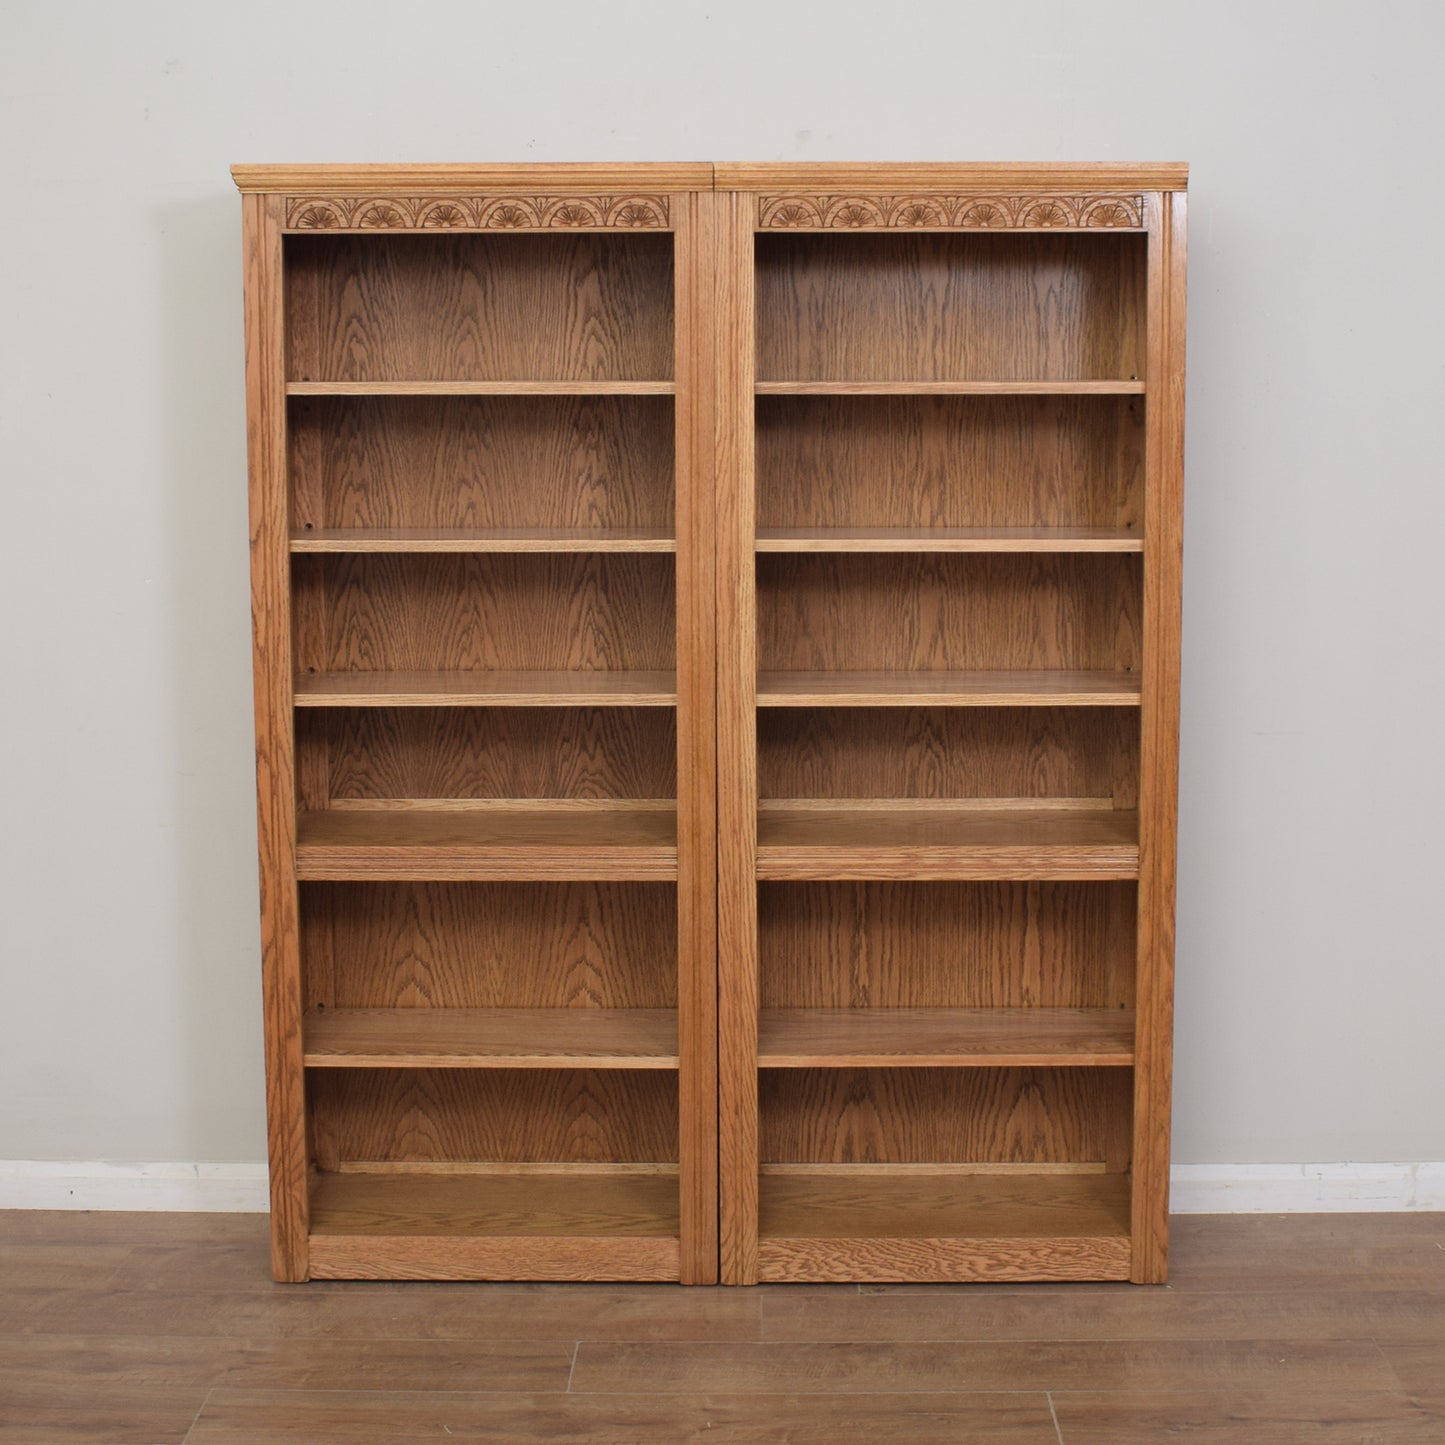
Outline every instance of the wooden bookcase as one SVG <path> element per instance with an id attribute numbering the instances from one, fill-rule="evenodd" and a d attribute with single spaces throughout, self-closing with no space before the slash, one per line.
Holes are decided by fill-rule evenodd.
<path id="1" fill-rule="evenodd" d="M 276 1276 L 717 1280 L 1162 1279 L 1166 1276 L 1183 373 L 1184 167 L 1176 166 L 243 167 L 264 973 Z"/>

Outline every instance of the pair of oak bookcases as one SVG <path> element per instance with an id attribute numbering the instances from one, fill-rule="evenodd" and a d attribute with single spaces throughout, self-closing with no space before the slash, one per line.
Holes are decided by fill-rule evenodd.
<path id="1" fill-rule="evenodd" d="M 243 197 L 264 977 L 274 1269 L 278 1279 L 373 1277 L 724 1281 L 1162 1279 L 1166 1273 L 1180 557 L 1186 168 L 1178 165 L 736 165 L 235 167 Z"/>

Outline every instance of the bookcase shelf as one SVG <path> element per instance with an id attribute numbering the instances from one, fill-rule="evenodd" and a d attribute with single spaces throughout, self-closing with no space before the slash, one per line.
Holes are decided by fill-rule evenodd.
<path id="1" fill-rule="evenodd" d="M 678 862 L 676 813 L 672 806 L 547 809 L 523 802 L 487 808 L 426 807 L 322 810 L 300 813 L 297 828 L 297 877 L 304 879 L 677 879 Z"/>
<path id="2" fill-rule="evenodd" d="M 943 1008 L 763 1009 L 759 1015 L 758 1057 L 761 1068 L 924 1066 L 1130 1066 L 1133 1062 L 1135 1018 L 1130 1010 L 1031 1008 L 1001 1009 L 947 1009 Z"/>
<path id="3" fill-rule="evenodd" d="M 766 1165 L 759 1181 L 759 1279 L 773 1281 L 893 1280 L 1016 1281 L 1051 1279 L 1127 1279 L 1131 1268 L 1129 1180 L 1123 1175 L 1012 1171 L 994 1174 L 920 1168 L 814 1170 Z"/>
<path id="4" fill-rule="evenodd" d="M 1040 670 L 1032 671 L 916 672 L 790 672 L 760 673 L 757 682 L 758 707 L 991 706 L 1090 706 L 1139 705 L 1140 681 L 1135 673 Z"/>
<path id="5" fill-rule="evenodd" d="M 1142 552 L 1143 538 L 1126 530 L 1098 528 L 863 528 L 820 527 L 816 528 L 759 528 L 756 540 L 757 553 L 865 552 L 1098 553 Z"/>
<path id="6" fill-rule="evenodd" d="M 1129 879 L 1137 876 L 1139 856 L 1137 814 L 1110 809 L 942 806 L 921 808 L 904 800 L 861 807 L 800 806 L 772 801 L 758 814 L 756 875 L 761 879 Z"/>
<path id="7" fill-rule="evenodd" d="M 922 395 L 946 396 L 997 395 L 1033 396 L 1050 395 L 1101 396 L 1106 395 L 1143 395 L 1146 386 L 1139 378 L 1087 380 L 867 380 L 759 381 L 754 388 L 758 396 L 899 396 Z"/>
<path id="8" fill-rule="evenodd" d="M 292 532 L 291 551 L 297 553 L 675 553 L 676 539 L 657 529 L 516 528 L 481 530 L 434 528 L 379 528 L 335 527 Z"/>
<path id="9" fill-rule="evenodd" d="M 301 675 L 294 684 L 297 707 L 648 707 L 675 706 L 677 699 L 675 674 L 668 672 L 613 672 L 573 671 L 464 673 L 458 672 L 347 672 Z"/>
<path id="10" fill-rule="evenodd" d="M 380 1009 L 331 1009 L 309 1010 L 304 1025 L 306 1067 L 669 1069 L 678 1069 L 676 1010 L 667 1009 L 538 1008 L 528 1009 L 402 1008 Z"/>
<path id="11" fill-rule="evenodd" d="M 286 384 L 286 393 L 291 396 L 388 396 L 405 397 L 428 396 L 665 396 L 676 393 L 675 383 L 662 380 L 492 380 L 480 381 L 439 379 L 435 380 L 340 381 L 293 381 Z"/>

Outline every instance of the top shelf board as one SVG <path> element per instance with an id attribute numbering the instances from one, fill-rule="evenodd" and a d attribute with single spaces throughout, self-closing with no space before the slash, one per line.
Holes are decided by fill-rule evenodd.
<path id="1" fill-rule="evenodd" d="M 295 553 L 671 553 L 676 551 L 676 540 L 664 531 L 644 528 L 584 529 L 556 528 L 509 528 L 478 530 L 434 528 L 314 528 L 291 533 L 290 550 Z"/>
<path id="2" fill-rule="evenodd" d="M 852 553 L 893 552 L 906 553 L 1130 553 L 1143 551 L 1143 538 L 1135 531 L 1091 528 L 957 528 L 866 527 L 860 528 L 759 528 L 756 538 L 756 551 L 763 553 Z"/>
<path id="3" fill-rule="evenodd" d="M 292 381 L 286 383 L 286 394 L 294 396 L 462 396 L 511 395 L 561 396 L 640 395 L 673 395 L 677 387 L 674 381 L 630 380 L 532 380 L 466 381 L 437 380 L 433 381 Z"/>
<path id="4" fill-rule="evenodd" d="M 852 380 L 758 381 L 755 386 L 756 395 L 836 396 L 847 395 L 1135 395 L 1145 393 L 1145 381 L 1132 378 L 1101 380 L 920 380 L 890 381 Z"/>

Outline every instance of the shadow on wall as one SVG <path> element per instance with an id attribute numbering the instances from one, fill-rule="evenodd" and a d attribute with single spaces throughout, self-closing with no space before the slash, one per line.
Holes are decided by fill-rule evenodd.
<path id="1" fill-rule="evenodd" d="M 168 807 L 178 839 L 175 887 L 182 951 L 171 991 L 185 1053 L 176 1066 L 185 1088 L 175 1113 L 179 1158 L 202 1161 L 256 1161 L 265 1157 L 250 651 L 249 574 L 239 199 L 228 187 L 202 199 L 158 206 L 155 212 L 163 333 L 162 409 L 165 431 L 166 555 L 169 561 L 172 689 L 168 708 L 174 784 Z"/>

